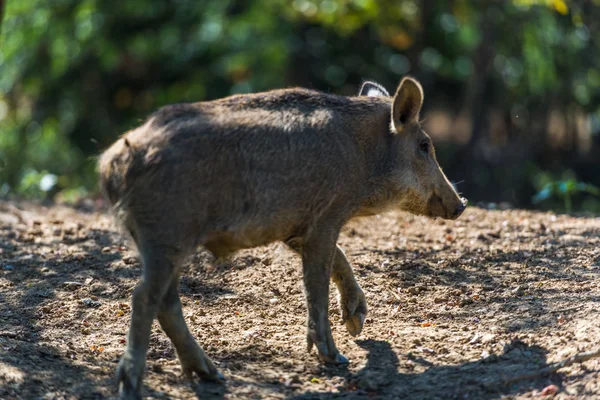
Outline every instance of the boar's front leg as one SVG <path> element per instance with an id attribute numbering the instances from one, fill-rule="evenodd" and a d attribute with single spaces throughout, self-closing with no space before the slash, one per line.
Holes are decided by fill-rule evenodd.
<path id="1" fill-rule="evenodd" d="M 308 330 L 307 335 L 308 351 L 312 349 L 313 344 L 316 345 L 320 358 L 326 362 L 336 364 L 348 363 L 347 358 L 338 352 L 333 340 L 328 317 L 329 283 L 333 261 L 335 255 L 337 234 L 325 233 L 319 234 L 315 233 L 309 238 L 305 238 L 302 248 L 303 273 L 307 304 L 308 312 Z"/>
<path id="2" fill-rule="evenodd" d="M 357 336 L 361 332 L 367 313 L 367 305 L 365 296 L 359 285 L 356 281 L 351 267 L 342 249 L 338 245 L 336 247 L 332 271 L 332 279 L 335 283 L 338 289 L 340 295 L 339 302 L 343 321 L 349 333 L 353 336 Z"/>
<path id="3" fill-rule="evenodd" d="M 342 319 L 349 333 L 353 336 L 357 336 L 362 330 L 368 309 L 365 296 L 361 288 L 355 279 L 352 268 L 340 246 L 336 246 L 332 268 L 331 277 L 338 289 L 340 295 L 339 299 L 339 303 L 341 311 Z M 302 254 L 302 245 L 295 239 L 285 241 L 289 248 L 299 254 Z"/>

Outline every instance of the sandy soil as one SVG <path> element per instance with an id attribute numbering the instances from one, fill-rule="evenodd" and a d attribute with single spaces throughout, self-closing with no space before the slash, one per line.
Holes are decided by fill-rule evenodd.
<path id="1" fill-rule="evenodd" d="M 280 244 L 244 251 L 218 266 L 201 250 L 187 263 L 180 287 L 185 314 L 192 332 L 228 379 L 225 385 L 188 381 L 183 377 L 171 343 L 155 323 L 152 333 L 143 395 L 152 398 L 260 399 L 264 398 L 517 399 L 539 397 L 548 385 L 557 385 L 556 399 L 600 398 L 600 361 L 596 359 L 562 369 L 556 374 L 511 382 L 514 378 L 543 369 L 548 364 L 600 346 L 600 220 L 522 211 L 489 211 L 470 207 L 458 221 L 433 220 L 396 213 L 351 222 L 339 237 L 371 307 L 362 335 L 351 339 L 340 320 L 335 290 L 331 293 L 330 317 L 337 346 L 352 361 L 348 367 L 331 367 L 320 364 L 314 352 L 306 353 L 304 300 L 299 259 Z M 0 202 L 0 399 L 67 399 L 108 398 L 116 396 L 115 366 L 123 350 L 130 314 L 129 299 L 140 273 L 138 258 L 116 231 L 109 216 L 89 205 L 79 208 Z"/>

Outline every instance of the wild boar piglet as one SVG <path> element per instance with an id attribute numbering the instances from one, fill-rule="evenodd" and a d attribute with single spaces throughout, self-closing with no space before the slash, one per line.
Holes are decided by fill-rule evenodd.
<path id="1" fill-rule="evenodd" d="M 468 202 L 459 196 L 438 165 L 432 141 L 419 124 L 419 114 L 423 100 L 422 86 L 413 78 L 403 78 L 393 96 L 379 85 L 371 82 L 364 83 L 358 96 L 345 97 L 303 89 L 287 89 L 247 95 L 237 95 L 214 101 L 166 106 L 151 115 L 143 125 L 126 133 L 101 155 L 99 162 L 101 189 L 113 208 L 118 221 L 136 244 L 143 266 L 143 275 L 133 294 L 131 323 L 125 352 L 118 366 L 119 391 L 122 398 L 139 397 L 152 322 L 156 318 L 173 343 L 184 372 L 189 376 L 212 380 L 224 379 L 190 333 L 183 316 L 178 291 L 180 268 L 185 258 L 200 245 L 220 258 L 237 250 L 282 241 L 301 256 L 307 308 L 307 339 L 309 351 L 314 344 L 322 361 L 337 364 L 348 362 L 334 344 L 328 318 L 329 280 L 337 285 L 342 318 L 350 335 L 359 335 L 368 310 L 365 297 L 342 250 L 336 244 L 341 227 L 353 217 L 373 215 L 389 209 L 398 209 L 421 215 L 453 219 L 461 215 Z"/>

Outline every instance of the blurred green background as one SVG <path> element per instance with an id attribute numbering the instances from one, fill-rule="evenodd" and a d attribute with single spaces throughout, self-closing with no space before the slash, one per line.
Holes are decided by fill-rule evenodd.
<path id="1" fill-rule="evenodd" d="M 559 211 L 600 212 L 600 0 L 508 0 L 504 1 L 414 0 L 163 0 L 102 1 L 98 0 L 0 0 L 2 11 L 0 42 L 0 195 L 76 201 L 80 197 L 97 194 L 93 159 L 100 151 L 158 107 L 170 103 L 214 99 L 232 94 L 298 85 L 344 95 L 355 95 L 363 79 L 375 79 L 392 91 L 405 73 L 420 78 L 425 90 L 424 124 L 436 143 L 440 163 L 461 192 L 472 201 L 507 203 L 524 208 L 550 208 Z"/>

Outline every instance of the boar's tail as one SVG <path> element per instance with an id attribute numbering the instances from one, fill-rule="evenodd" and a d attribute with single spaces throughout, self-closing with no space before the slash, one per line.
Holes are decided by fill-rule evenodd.
<path id="1" fill-rule="evenodd" d="M 98 168 L 100 184 L 100 188 L 104 196 L 111 204 L 118 214 L 122 211 L 126 211 L 130 191 L 134 183 L 135 174 L 140 168 L 142 162 L 141 157 L 141 153 L 135 149 L 125 136 L 124 136 L 107 149 L 100 157 L 98 161 Z"/>

